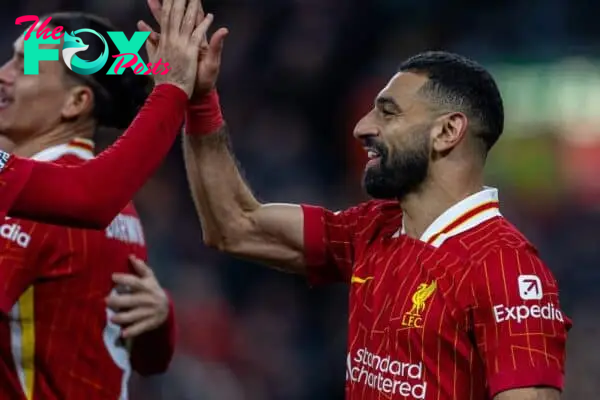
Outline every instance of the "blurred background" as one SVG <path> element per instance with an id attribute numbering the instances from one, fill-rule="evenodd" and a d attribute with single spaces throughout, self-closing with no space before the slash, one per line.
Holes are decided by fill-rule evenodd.
<path id="1" fill-rule="evenodd" d="M 600 3 L 591 1 L 545 0 L 516 1 L 430 0 L 206 0 L 205 8 L 216 15 L 215 25 L 230 27 L 219 88 L 237 155 L 253 188 L 262 200 L 315 203 L 338 209 L 365 199 L 359 185 L 365 157 L 352 139 L 352 127 L 371 106 L 374 96 L 406 56 L 426 50 L 441 49 L 458 52 L 480 61 L 495 74 L 504 96 L 508 125 L 488 164 L 489 184 L 500 187 L 504 213 L 535 243 L 560 282 L 563 309 L 576 321 L 569 338 L 566 399 L 591 399 L 600 396 L 600 351 L 596 345 L 599 337 L 600 270 L 600 64 L 600 26 L 597 22 Z M 150 248 L 152 266 L 175 299 L 180 330 L 177 355 L 170 372 L 163 377 L 135 382 L 136 399 L 202 400 L 237 399 L 260 400 L 341 399 L 343 395 L 347 289 L 343 286 L 309 289 L 302 280 L 219 255 L 201 244 L 200 230 L 186 185 L 180 149 L 176 147 L 159 173 L 137 197 Z M 144 0 L 3 0 L 1 50 L 2 60 L 9 58 L 13 39 L 20 33 L 13 23 L 17 16 L 60 10 L 87 10 L 109 18 L 130 35 L 138 18 L 150 19 Z M 98 141 L 105 145 L 113 139 L 111 133 L 99 132 Z"/>

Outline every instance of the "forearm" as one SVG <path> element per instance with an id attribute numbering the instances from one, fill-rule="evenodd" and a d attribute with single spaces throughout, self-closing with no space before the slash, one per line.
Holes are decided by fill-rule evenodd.
<path id="1" fill-rule="evenodd" d="M 254 196 L 243 178 L 231 149 L 227 128 L 223 121 L 216 92 L 211 92 L 199 103 L 188 109 L 184 142 L 184 153 L 187 174 L 194 200 L 200 219 L 206 244 L 238 257 L 260 262 L 290 272 L 304 272 L 303 229 L 303 214 L 300 206 L 287 204 L 261 204 Z"/>
<path id="2" fill-rule="evenodd" d="M 261 206 L 244 180 L 231 151 L 227 128 L 225 125 L 215 133 L 207 135 L 185 135 L 184 142 L 184 155 L 187 174 L 196 208 L 201 221 L 205 241 L 209 244 L 219 247 L 226 246 L 228 242 L 234 241 L 243 231 L 250 228 L 252 213 L 256 212 Z"/>
<path id="3" fill-rule="evenodd" d="M 171 85 L 160 85 L 155 89 L 138 115 L 124 134 L 116 143 L 96 158 L 80 166 L 61 166 L 50 163 L 40 163 L 29 160 L 18 160 L 24 163 L 33 163 L 30 177 L 10 211 L 11 215 L 18 216 L 50 223 L 90 228 L 103 228 L 108 225 L 140 188 L 152 173 L 156 170 L 174 142 L 183 121 L 187 97 L 183 91 Z"/>
<path id="4" fill-rule="evenodd" d="M 524 388 L 520 389 L 514 389 L 505 391 L 498 394 L 494 397 L 494 400 L 560 400 L 560 393 L 558 390 L 551 388 Z"/>

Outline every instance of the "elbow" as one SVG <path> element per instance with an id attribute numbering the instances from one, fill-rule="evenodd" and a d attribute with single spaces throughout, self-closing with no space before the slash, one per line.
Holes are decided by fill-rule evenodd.
<path id="1" fill-rule="evenodd" d="M 234 253 L 234 249 L 239 246 L 239 241 L 232 236 L 210 233 L 203 233 L 203 241 L 206 246 L 216 250 L 220 252 L 227 253 Z"/>
<path id="2" fill-rule="evenodd" d="M 246 218 L 242 218 L 217 229 L 203 229 L 203 240 L 205 245 L 221 252 L 233 255 L 239 254 L 242 247 L 251 233 L 252 222 Z"/>

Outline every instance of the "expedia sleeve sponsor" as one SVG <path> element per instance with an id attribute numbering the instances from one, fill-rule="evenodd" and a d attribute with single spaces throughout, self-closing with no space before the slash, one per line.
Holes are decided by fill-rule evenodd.
<path id="1" fill-rule="evenodd" d="M 562 313 L 558 307 L 550 302 L 544 305 L 530 305 L 508 306 L 502 304 L 493 306 L 493 311 L 496 322 L 499 323 L 512 320 L 520 323 L 530 318 L 564 322 L 564 318 Z"/>

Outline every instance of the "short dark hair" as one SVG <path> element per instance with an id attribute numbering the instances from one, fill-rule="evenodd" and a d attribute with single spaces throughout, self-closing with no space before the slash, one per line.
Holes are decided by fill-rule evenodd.
<path id="1" fill-rule="evenodd" d="M 50 26 L 63 26 L 63 31 L 69 33 L 81 29 L 92 29 L 106 38 L 109 48 L 109 56 L 108 61 L 100 71 L 92 75 L 85 76 L 79 75 L 66 68 L 70 76 L 91 88 L 94 94 L 95 102 L 93 114 L 98 125 L 110 128 L 124 129 L 129 125 L 143 104 L 149 93 L 151 86 L 151 82 L 148 76 L 134 74 L 130 67 L 120 75 L 107 75 L 106 73 L 112 65 L 115 60 L 112 56 L 120 53 L 115 45 L 109 38 L 107 31 L 120 31 L 106 19 L 92 14 L 77 12 L 58 12 L 49 14 L 40 18 L 41 22 L 51 16 Z M 89 41 L 89 49 L 85 52 L 90 52 L 93 57 L 99 56 L 103 49 L 100 40 Z"/>
<path id="2" fill-rule="evenodd" d="M 502 98 L 496 83 L 490 73 L 478 63 L 460 55 L 442 51 L 431 51 L 418 54 L 408 59 L 400 65 L 399 71 L 419 73 L 425 74 L 429 80 L 421 90 L 434 100 L 464 113 L 469 117 L 475 120 L 476 124 L 472 132 L 485 143 L 486 154 L 498 140 L 504 128 L 504 114 Z"/>

